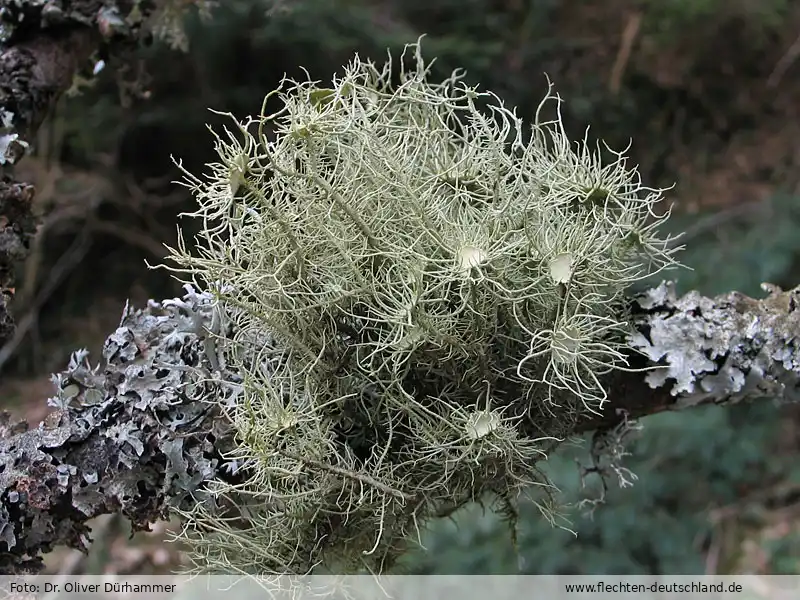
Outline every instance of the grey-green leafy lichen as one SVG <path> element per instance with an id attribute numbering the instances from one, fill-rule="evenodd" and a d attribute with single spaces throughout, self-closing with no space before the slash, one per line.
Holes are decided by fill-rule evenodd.
<path id="1" fill-rule="evenodd" d="M 55 409 L 38 428 L 13 427 L 6 416 L 0 423 L 0 573 L 13 573 L 28 565 L 36 568 L 41 553 L 50 551 L 56 543 L 84 549 L 89 531 L 85 522 L 96 515 L 122 512 L 138 530 L 167 514 L 167 508 L 188 509 L 209 498 L 202 489 L 205 481 L 224 476 L 221 453 L 226 447 L 230 429 L 219 418 L 218 402 L 224 402 L 239 390 L 234 376 L 228 383 L 222 376 L 213 377 L 213 367 L 206 354 L 205 341 L 213 320 L 213 297 L 188 288 L 185 297 L 161 303 L 151 302 L 146 310 L 126 310 L 119 328 L 105 340 L 100 364 L 90 365 L 86 350 L 75 351 L 66 370 L 52 378 L 58 392 L 49 402 Z"/>
<path id="2" fill-rule="evenodd" d="M 184 278 L 213 293 L 233 335 L 214 338 L 214 352 L 242 378 L 241 395 L 222 406 L 238 435 L 230 460 L 242 469 L 241 483 L 212 482 L 208 489 L 228 507 L 224 518 L 204 504 L 188 514 L 186 536 L 202 567 L 263 573 L 303 573 L 322 567 L 342 572 L 386 569 L 428 520 L 490 493 L 506 503 L 529 484 L 549 485 L 536 465 L 581 420 L 600 413 L 608 399 L 601 376 L 625 367 L 625 291 L 630 283 L 673 264 L 669 241 L 657 236 L 659 191 L 644 187 L 622 154 L 569 141 L 560 122 L 559 99 L 549 92 L 530 130 L 495 96 L 464 84 L 459 73 L 440 83 L 431 83 L 417 44 L 401 58 L 400 77 L 393 82 L 391 61 L 381 68 L 356 58 L 329 89 L 312 82 L 286 81 L 265 100 L 279 103 L 277 112 L 234 122 L 234 129 L 216 137 L 218 160 L 203 179 L 187 173 L 185 183 L 197 197 L 203 229 L 192 252 L 182 239 L 173 256 Z"/>
<path id="3" fill-rule="evenodd" d="M 662 284 L 638 297 L 637 302 L 645 313 L 637 322 L 637 332 L 629 338 L 631 346 L 646 355 L 657 367 L 647 375 L 646 380 L 652 388 L 670 385 L 678 408 L 712 401 L 722 403 L 766 397 L 800 400 L 800 288 L 784 292 L 777 287 L 765 284 L 764 288 L 769 294 L 765 300 L 756 301 L 736 292 L 711 299 L 692 291 L 678 299 L 671 284 Z"/>

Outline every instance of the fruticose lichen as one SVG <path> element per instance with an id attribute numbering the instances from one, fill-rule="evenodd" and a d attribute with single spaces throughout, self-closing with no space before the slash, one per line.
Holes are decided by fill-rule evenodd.
<path id="1" fill-rule="evenodd" d="M 235 122 L 234 130 L 215 137 L 219 159 L 202 179 L 187 173 L 185 182 L 197 199 L 202 230 L 192 251 L 182 238 L 173 255 L 179 275 L 215 295 L 219 320 L 231 334 L 210 336 L 207 351 L 241 376 L 241 392 L 221 405 L 237 432 L 237 448 L 227 458 L 241 476 L 240 483 L 214 481 L 208 487 L 224 509 L 211 511 L 205 503 L 189 513 L 185 533 L 197 562 L 206 568 L 263 573 L 304 573 L 323 568 L 338 572 L 385 571 L 427 521 L 490 493 L 506 504 L 530 484 L 549 485 L 536 465 L 583 417 L 600 412 L 607 398 L 600 376 L 625 366 L 625 291 L 629 284 L 674 263 L 669 241 L 656 235 L 664 216 L 653 212 L 662 192 L 644 187 L 622 153 L 569 141 L 561 123 L 558 97 L 548 92 L 530 129 L 494 95 L 466 85 L 458 72 L 439 84 L 431 82 L 418 45 L 409 46 L 398 70 L 355 59 L 329 88 L 287 80 L 264 100 L 281 104 L 277 112 Z"/>

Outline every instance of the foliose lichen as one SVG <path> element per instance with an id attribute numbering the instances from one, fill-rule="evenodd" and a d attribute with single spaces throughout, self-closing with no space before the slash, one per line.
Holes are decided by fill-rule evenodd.
<path id="1" fill-rule="evenodd" d="M 227 381 L 212 378 L 213 368 L 206 356 L 204 341 L 213 320 L 213 296 L 188 288 L 183 298 L 151 303 L 144 311 L 127 309 L 117 330 L 106 339 L 99 364 L 90 364 L 86 349 L 74 352 L 66 369 L 52 378 L 57 392 L 48 402 L 55 409 L 37 429 L 12 424 L 7 414 L 0 417 L 0 573 L 17 573 L 21 567 L 39 568 L 42 554 L 60 543 L 85 550 L 89 537 L 88 519 L 101 514 L 123 513 L 135 529 L 144 529 L 156 519 L 165 517 L 168 508 L 189 509 L 208 499 L 202 482 L 219 477 L 227 427 L 218 417 L 217 404 L 232 400 L 239 388 L 234 377 Z"/>
<path id="2" fill-rule="evenodd" d="M 758 302 L 735 291 L 716 298 L 707 298 L 694 291 L 678 298 L 673 283 L 663 283 L 637 297 L 637 303 L 645 311 L 655 310 L 639 319 L 637 330 L 629 339 L 631 347 L 646 355 L 655 366 L 645 378 L 651 387 L 670 386 L 670 393 L 676 397 L 676 409 L 708 402 L 729 403 L 766 397 L 781 398 L 788 401 L 800 401 L 800 288 L 784 292 L 778 287 L 766 283 L 762 286 L 769 296 Z"/>

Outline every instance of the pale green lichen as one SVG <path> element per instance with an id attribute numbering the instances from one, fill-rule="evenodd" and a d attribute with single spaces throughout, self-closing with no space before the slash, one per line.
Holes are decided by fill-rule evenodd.
<path id="1" fill-rule="evenodd" d="M 624 368 L 624 291 L 630 283 L 673 263 L 669 240 L 659 238 L 655 230 L 664 217 L 653 213 L 661 192 L 643 187 L 623 155 L 570 142 L 562 128 L 557 97 L 549 91 L 530 130 L 494 95 L 465 85 L 457 72 L 441 83 L 431 83 L 417 44 L 403 55 L 399 79 L 392 80 L 392 60 L 381 68 L 356 58 L 328 89 L 311 82 L 286 81 L 265 99 L 280 104 L 277 112 L 247 119 L 215 139 L 219 160 L 204 179 L 185 174 L 200 207 L 192 215 L 203 222 L 194 252 L 182 240 L 173 255 L 183 276 L 214 292 L 233 333 L 213 338 L 221 361 L 241 374 L 241 391 L 223 408 L 238 433 L 239 449 L 228 458 L 243 476 L 240 485 L 212 481 L 209 488 L 226 508 L 221 515 L 202 506 L 189 515 L 185 532 L 197 561 L 209 568 L 264 573 L 307 572 L 319 567 L 341 572 L 386 570 L 428 520 L 490 493 L 507 500 L 528 484 L 548 484 L 536 465 L 587 414 L 600 412 L 607 397 L 599 376 L 615 368 Z"/>

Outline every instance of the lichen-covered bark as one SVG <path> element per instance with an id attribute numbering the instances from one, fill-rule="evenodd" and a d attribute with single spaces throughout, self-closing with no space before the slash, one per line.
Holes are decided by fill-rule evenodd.
<path id="1" fill-rule="evenodd" d="M 602 417 L 587 420 L 581 429 L 590 430 L 613 425 L 621 413 L 633 418 L 705 404 L 726 404 L 768 397 L 792 401 L 800 400 L 800 286 L 787 291 L 765 283 L 766 298 L 757 300 L 734 291 L 711 299 L 693 291 L 678 298 L 671 283 L 663 283 L 632 299 L 632 313 L 634 329 L 628 340 L 631 349 L 630 366 L 647 370 L 639 373 L 615 372 L 606 380 L 610 401 Z"/>
<path id="2" fill-rule="evenodd" d="M 53 378 L 58 392 L 49 402 L 57 409 L 37 428 L 28 430 L 5 419 L 0 426 L 0 572 L 5 573 L 38 568 L 38 557 L 58 543 L 84 549 L 88 540 L 86 521 L 101 514 L 120 512 L 139 530 L 165 515 L 168 507 L 185 508 L 202 500 L 201 482 L 220 475 L 220 452 L 230 440 L 223 421 L 217 418 L 220 402 L 231 391 L 206 381 L 211 376 L 204 325 L 211 321 L 209 297 L 189 292 L 185 299 L 151 304 L 146 310 L 126 311 L 119 328 L 106 339 L 99 366 L 90 367 L 85 350 L 75 352 L 67 369 Z"/>
<path id="3" fill-rule="evenodd" d="M 126 311 L 119 328 L 106 341 L 99 366 L 91 367 L 85 350 L 76 352 L 66 370 L 53 378 L 58 392 L 51 401 L 57 410 L 37 428 L 27 431 L 5 419 L 0 426 L 0 572 L 17 572 L 38 567 L 38 557 L 59 543 L 83 549 L 89 536 L 86 520 L 103 513 L 122 512 L 138 530 L 166 514 L 170 507 L 185 508 L 208 499 L 203 492 L 204 480 L 233 477 L 222 456 L 232 444 L 232 434 L 221 415 L 221 407 L 235 398 L 240 382 L 217 354 L 212 333 L 224 334 L 213 312 L 211 297 L 188 288 L 184 298 L 150 304 L 145 310 Z M 796 337 L 800 329 L 797 302 L 800 288 L 785 293 L 773 288 L 766 299 L 756 300 L 734 293 L 712 299 L 691 293 L 678 299 L 669 285 L 662 285 L 636 298 L 633 313 L 635 331 L 630 338 L 633 365 L 655 367 L 648 372 L 616 372 L 606 382 L 610 399 L 603 416 L 585 420 L 575 433 L 616 425 L 623 416 L 634 417 L 706 403 L 736 402 L 764 396 L 797 399 L 800 362 Z"/>
<path id="4" fill-rule="evenodd" d="M 0 0 L 0 169 L 6 169 L 15 164 L 31 149 L 36 132 L 63 92 L 69 89 L 80 69 L 89 67 L 92 55 L 103 45 L 111 55 L 135 44 L 139 24 L 163 2 L 143 2 L 136 0 Z M 6 306 L 13 284 L 13 264 L 27 255 L 27 244 L 34 227 L 31 206 L 33 191 L 29 185 L 4 178 L 0 185 L 0 331 L 0 343 L 12 336 L 14 324 Z M 134 10 L 138 11 L 132 25 L 129 18 Z"/>
<path id="5" fill-rule="evenodd" d="M 12 182 L 9 178 L 5 177 L 0 180 L 0 344 L 11 337 L 14 331 L 14 323 L 6 307 L 13 294 L 13 271 L 15 263 L 22 260 L 27 256 L 32 238 L 36 230 L 36 221 L 32 212 L 33 187 L 29 185 Z"/>
<path id="6" fill-rule="evenodd" d="M 122 16 L 131 9 L 131 2 L 108 3 L 101 0 L 75 0 L 64 2 L 53 0 L 0 0 L 0 164 L 15 164 L 31 146 L 33 136 L 58 97 L 71 86 L 76 73 L 88 64 L 89 59 L 106 37 L 101 31 L 103 16 L 110 10 Z"/>
<path id="7" fill-rule="evenodd" d="M 671 285 L 663 284 L 636 299 L 641 312 L 636 321 L 637 333 L 630 338 L 630 345 L 644 354 L 650 362 L 662 366 L 646 374 L 645 380 L 651 388 L 667 387 L 678 408 L 707 403 L 727 403 L 773 396 L 791 401 L 800 400 L 800 286 L 788 291 L 769 285 L 763 285 L 768 294 L 765 299 L 755 300 L 734 291 L 711 300 L 693 291 L 678 299 Z"/>

